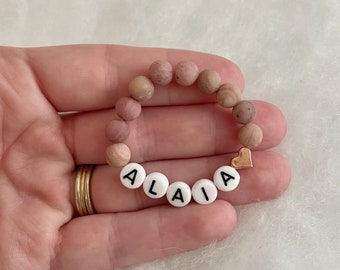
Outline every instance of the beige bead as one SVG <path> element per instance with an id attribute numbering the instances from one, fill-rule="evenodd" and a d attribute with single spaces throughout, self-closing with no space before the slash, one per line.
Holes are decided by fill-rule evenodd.
<path id="1" fill-rule="evenodd" d="M 263 133 L 261 128 L 255 124 L 251 123 L 248 123 L 241 128 L 238 133 L 238 137 L 241 144 L 246 147 L 251 148 L 260 145 L 263 139 Z"/>
<path id="2" fill-rule="evenodd" d="M 106 150 L 106 160 L 109 165 L 115 167 L 120 167 L 124 166 L 129 162 L 131 157 L 131 153 L 129 148 L 126 144 L 122 143 L 117 143 L 110 145 Z"/>
<path id="3" fill-rule="evenodd" d="M 241 99 L 241 92 L 238 87 L 230 83 L 226 83 L 222 85 L 221 85 L 217 92 L 217 94 L 216 98 L 218 103 L 223 107 L 227 108 L 231 108 L 235 106 Z"/>
<path id="4" fill-rule="evenodd" d="M 136 76 L 135 78 L 131 80 L 128 87 L 129 91 L 131 97 L 138 101 L 145 101 L 151 99 L 154 93 L 154 86 L 150 79 L 149 79 L 145 76 Z"/>
<path id="5" fill-rule="evenodd" d="M 163 86 L 168 84 L 172 81 L 173 75 L 173 69 L 171 64 L 167 61 L 161 60 L 157 60 L 151 64 L 148 73 L 148 75 L 151 80 L 154 84 L 161 85 Z"/>
<path id="6" fill-rule="evenodd" d="M 237 105 L 233 107 L 232 114 L 234 118 L 238 123 L 242 124 L 246 124 L 250 122 L 255 118 L 256 112 L 254 105 L 249 101 L 240 101 Z"/>
<path id="7" fill-rule="evenodd" d="M 175 67 L 174 71 L 175 75 L 175 79 L 177 83 L 183 86 L 189 86 L 193 84 L 194 84 L 197 79 L 199 74 L 199 70 L 196 64 L 190 61 L 180 61 Z"/>
<path id="8" fill-rule="evenodd" d="M 200 73 L 197 80 L 197 85 L 200 90 L 204 93 L 210 94 L 216 92 L 220 86 L 221 82 L 221 78 L 219 74 L 219 73 L 214 70 L 204 70 L 200 72 Z"/>

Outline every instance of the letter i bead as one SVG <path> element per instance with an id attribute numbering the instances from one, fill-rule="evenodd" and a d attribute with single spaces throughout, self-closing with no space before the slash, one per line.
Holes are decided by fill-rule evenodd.
<path id="1" fill-rule="evenodd" d="M 193 185 L 192 190 L 192 195 L 194 200 L 199 204 L 205 205 L 210 204 L 215 201 L 217 197 L 218 191 L 215 185 L 211 180 L 207 179 L 202 179 L 200 180 L 199 180 Z"/>

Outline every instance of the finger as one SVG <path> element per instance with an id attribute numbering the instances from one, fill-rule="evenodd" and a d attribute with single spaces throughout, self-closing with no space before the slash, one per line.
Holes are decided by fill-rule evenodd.
<path id="1" fill-rule="evenodd" d="M 141 162 L 162 159 L 189 158 L 236 152 L 240 147 L 237 137 L 237 132 L 240 127 L 231 116 L 230 110 L 223 109 L 218 105 L 208 104 L 206 105 L 184 106 L 174 106 L 158 108 L 144 108 L 141 116 L 135 121 L 129 122 L 130 134 L 126 142 L 132 153 L 132 161 Z M 110 120 L 115 117 L 113 111 L 103 111 L 99 112 L 67 116 L 64 121 L 67 141 L 77 163 L 101 164 L 105 163 L 105 149 L 111 142 L 106 138 L 105 129 Z M 258 149 L 265 149 L 270 148 L 280 143 L 286 132 L 286 124 L 282 113 L 274 106 L 265 102 L 255 101 L 257 113 L 255 123 L 262 128 L 264 135 L 264 140 Z"/>
<path id="2" fill-rule="evenodd" d="M 254 167 L 250 169 L 240 170 L 241 180 L 239 186 L 233 192 L 219 192 L 219 198 L 227 201 L 234 205 L 245 204 L 258 201 L 269 200 L 277 197 L 285 191 L 290 183 L 291 175 L 290 167 L 287 161 L 281 156 L 275 152 L 263 151 L 253 152 L 253 159 Z M 131 190 L 126 188 L 120 183 L 119 176 L 120 170 L 105 166 L 98 166 L 93 174 L 91 187 L 92 201 L 97 211 L 101 213 L 110 212 L 118 212 L 133 211 L 163 204 L 168 204 L 166 198 L 158 199 L 157 200 L 149 198 L 145 195 L 143 189 Z M 166 175 L 170 182 L 179 181 L 183 181 L 191 186 L 198 180 L 204 178 L 211 179 L 217 168 L 224 165 L 229 165 L 229 161 L 236 155 L 224 155 L 220 156 L 192 159 L 151 162 L 143 164 L 147 173 L 156 172 L 160 172 Z"/>
<path id="3" fill-rule="evenodd" d="M 214 69 L 219 72 L 224 81 L 230 82 L 236 85 L 242 90 L 244 86 L 244 80 L 238 67 L 230 61 L 220 57 L 202 53 L 180 50 L 145 48 L 139 48 L 110 45 L 78 45 L 76 46 L 64 46 L 27 49 L 29 63 L 34 72 L 40 87 L 47 98 L 55 107 L 59 111 L 76 111 L 95 110 L 113 107 L 118 97 L 128 95 L 127 86 L 130 80 L 137 75 L 146 75 L 148 68 L 153 61 L 160 59 L 167 60 L 174 65 L 182 60 L 192 60 L 202 69 Z M 189 86 L 184 92 L 182 88 L 173 84 L 168 87 L 158 87 L 155 96 L 149 104 L 182 104 L 206 102 L 207 96 Z"/>
<path id="4" fill-rule="evenodd" d="M 234 228 L 236 223 L 236 214 L 234 208 L 228 203 L 217 200 L 214 204 L 204 207 L 194 204 L 181 209 L 177 209 L 167 206 L 152 208 L 137 212 L 88 216 L 74 219 L 61 230 L 62 239 L 56 261 L 56 269 L 113 269 L 156 259 L 199 248 L 212 242 L 220 240 L 228 236 Z"/>

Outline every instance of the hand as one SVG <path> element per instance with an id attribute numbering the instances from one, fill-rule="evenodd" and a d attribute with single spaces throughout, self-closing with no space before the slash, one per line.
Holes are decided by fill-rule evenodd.
<path id="1" fill-rule="evenodd" d="M 236 225 L 236 214 L 232 205 L 243 204 L 275 198 L 285 190 L 290 180 L 290 167 L 280 155 L 265 150 L 278 144 L 285 135 L 285 120 L 277 108 L 267 103 L 258 101 L 254 102 L 257 110 L 256 123 L 264 130 L 264 140 L 257 152 L 253 152 L 254 168 L 240 171 L 242 181 L 237 189 L 230 193 L 219 192 L 219 200 L 208 206 L 201 206 L 194 203 L 179 209 L 169 206 L 163 199 L 155 200 L 149 199 L 140 191 L 134 191 L 123 188 L 118 179 L 119 170 L 105 165 L 105 149 L 110 143 L 105 134 L 106 127 L 111 120 L 117 118 L 113 108 L 116 100 L 121 96 L 127 96 L 127 83 L 133 76 L 142 74 L 155 59 L 167 59 L 174 64 L 184 59 L 189 59 L 197 63 L 201 69 L 210 68 L 217 70 L 225 80 L 244 88 L 243 78 L 238 68 L 231 62 L 215 56 L 179 50 L 147 49 L 112 46 L 66 46 L 32 49 L 0 48 L 0 100 L 1 132 L 0 151 L 1 155 L 0 182 L 0 259 L 3 269 L 110 269 L 134 264 L 197 248 L 228 236 Z M 155 96 L 146 103 L 141 116 L 136 120 L 129 123 L 131 132 L 127 142 L 133 152 L 132 161 L 142 163 L 147 172 L 160 171 L 167 175 L 170 180 L 184 180 L 190 185 L 200 178 L 210 178 L 217 167 L 228 163 L 240 146 L 235 135 L 238 127 L 226 111 L 213 103 L 214 98 L 201 93 L 194 87 L 181 88 L 175 84 L 156 91 Z M 91 183 L 92 201 L 99 215 L 76 217 L 73 194 L 75 174 L 75 166 L 81 164 L 97 164 Z M 80 111 L 68 116 L 57 112 Z"/>

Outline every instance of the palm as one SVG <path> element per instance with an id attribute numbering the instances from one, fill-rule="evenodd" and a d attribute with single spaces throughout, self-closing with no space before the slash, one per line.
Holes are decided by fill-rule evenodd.
<path id="1" fill-rule="evenodd" d="M 105 137 L 105 125 L 115 116 L 111 108 L 119 95 L 123 95 L 129 73 L 133 74 L 155 59 L 163 57 L 163 50 L 149 51 L 149 57 L 134 67 L 121 57 L 121 52 L 130 50 L 137 57 L 143 55 L 143 51 L 124 48 L 90 47 L 73 47 L 38 49 L 27 51 L 3 48 L 0 52 L 0 87 L 2 131 L 0 189 L 0 224 L 1 238 L 0 259 L 3 265 L 8 265 L 8 269 L 109 269 L 113 266 L 123 266 L 176 253 L 180 249 L 189 250 L 229 235 L 235 223 L 235 212 L 230 205 L 221 201 L 207 207 L 192 205 L 180 210 L 158 205 L 164 202 L 147 199 L 136 193 L 127 191 L 111 179 L 117 176 L 118 171 L 105 165 L 104 150 L 109 142 Z M 232 136 L 233 129 L 230 123 L 220 117 L 214 105 L 204 104 L 203 97 L 189 92 L 176 101 L 171 101 L 171 94 L 164 92 L 147 105 L 159 105 L 144 110 L 143 116 L 136 122 L 130 124 L 132 132 L 128 140 L 137 162 L 150 161 L 144 165 L 150 170 L 164 170 L 174 179 L 180 175 L 191 181 L 203 176 L 207 177 L 212 169 L 206 164 L 223 162 L 228 153 L 237 150 L 236 141 L 224 142 L 222 136 Z M 266 166 L 258 166 L 257 177 L 270 167 L 270 162 L 276 162 L 277 171 L 268 173 L 275 177 L 283 172 L 274 184 L 265 184 L 264 190 L 250 182 L 245 182 L 243 189 L 231 195 L 222 194 L 221 198 L 236 203 L 248 203 L 255 200 L 273 198 L 282 192 L 289 180 L 289 170 L 285 162 L 279 156 L 261 151 L 255 158 L 259 161 L 268 161 Z M 83 163 L 97 164 L 92 186 L 93 202 L 99 213 L 114 213 L 73 219 L 73 193 L 74 166 Z M 192 141 L 192 135 L 199 131 L 197 127 L 205 121 L 200 112 L 206 110 L 206 120 L 208 125 L 214 118 L 216 135 L 203 136 L 192 146 L 183 147 L 183 140 Z M 271 147 L 281 140 L 284 128 L 283 120 L 276 111 L 272 120 L 283 121 L 277 125 L 278 132 L 265 142 L 265 148 Z M 203 63 L 212 63 L 211 56 L 182 52 L 173 52 L 173 61 L 190 55 Z M 240 74 L 227 62 L 228 67 L 221 72 L 233 71 L 232 81 L 242 85 Z M 201 104 L 194 106 L 185 106 L 174 109 L 157 107 L 168 103 Z M 127 74 L 117 74 L 108 67 L 108 63 L 128 68 Z M 74 111 L 83 111 L 83 113 L 61 117 L 56 111 Z M 171 222 L 181 216 L 186 216 L 182 219 L 191 230 L 185 229 L 185 225 Z M 135 219 L 148 225 L 148 231 L 135 225 Z M 177 235 L 185 235 L 182 241 L 174 242 L 172 235 L 175 231 Z M 171 124 L 166 127 L 158 128 L 160 118 Z M 194 166 L 201 168 L 204 163 L 207 170 L 189 170 Z M 224 222 L 224 229 L 217 232 L 213 229 Z M 216 69 L 221 69 L 226 62 L 220 59 Z M 263 111 L 276 110 L 266 104 Z M 254 177 L 245 172 L 244 176 L 254 181 Z M 227 215 L 220 217 L 221 208 Z M 214 143 L 213 149 L 204 145 Z M 172 158 L 171 162 L 157 161 Z M 221 125 L 229 125 L 229 132 Z M 173 126 L 177 119 L 182 124 Z M 116 76 L 107 77 L 111 71 Z M 182 226 L 182 231 L 178 232 L 178 225 Z M 140 245 L 148 248 L 137 249 Z M 155 230 L 163 233 L 155 235 Z M 157 221 L 152 225 L 149 220 Z"/>
<path id="2" fill-rule="evenodd" d="M 18 63 L 8 63 L 7 70 L 2 70 L 1 84 L 2 112 L 1 178 L 1 203 L 2 207 L 0 224 L 2 252 L 0 255 L 3 265 L 10 265 L 14 269 L 24 268 L 28 269 L 34 265 L 48 265 L 53 257 L 53 253 L 59 237 L 59 228 L 72 218 L 72 209 L 69 198 L 70 178 L 74 163 L 71 155 L 65 143 L 62 121 L 50 104 L 41 93 L 32 74 L 28 71 L 12 79 L 11 71 L 19 71 L 25 67 Z M 18 254 L 13 265 L 12 261 L 12 254 Z"/>

